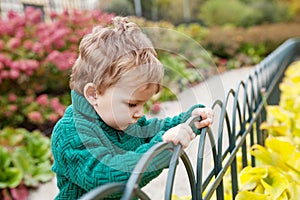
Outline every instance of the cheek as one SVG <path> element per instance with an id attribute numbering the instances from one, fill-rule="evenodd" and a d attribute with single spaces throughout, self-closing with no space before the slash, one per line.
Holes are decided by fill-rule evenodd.
<path id="1" fill-rule="evenodd" d="M 113 106 L 111 109 L 111 114 L 117 122 L 118 121 L 126 121 L 130 119 L 131 119 L 132 114 L 131 113 L 131 109 L 126 105 L 119 104 L 119 106 Z"/>

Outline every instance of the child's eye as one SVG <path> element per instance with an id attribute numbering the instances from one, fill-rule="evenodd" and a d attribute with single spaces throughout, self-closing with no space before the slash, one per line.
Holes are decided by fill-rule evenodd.
<path id="1" fill-rule="evenodd" d="M 129 103 L 128 106 L 131 107 L 136 107 L 138 105 L 136 104 Z"/>

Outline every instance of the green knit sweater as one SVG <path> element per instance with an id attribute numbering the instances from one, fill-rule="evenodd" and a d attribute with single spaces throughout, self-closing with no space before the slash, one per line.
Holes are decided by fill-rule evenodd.
<path id="1" fill-rule="evenodd" d="M 72 103 L 66 110 L 64 115 L 55 126 L 52 134 L 51 147 L 54 159 L 53 170 L 57 176 L 57 185 L 59 189 L 59 193 L 56 199 L 77 199 L 85 193 L 98 186 L 113 182 L 124 182 L 128 180 L 135 166 L 144 153 L 155 144 L 162 141 L 162 136 L 166 130 L 186 121 L 190 117 L 192 110 L 196 107 L 204 107 L 201 105 L 196 105 L 186 112 L 172 118 L 160 119 L 153 118 L 148 120 L 143 116 L 136 124 L 130 126 L 122 132 L 114 129 L 105 124 L 93 108 L 81 94 L 71 90 Z M 159 175 L 163 168 L 167 168 L 171 155 L 170 151 L 166 151 L 159 155 L 151 162 L 149 167 L 141 180 L 141 186 L 145 185 L 150 181 Z"/>

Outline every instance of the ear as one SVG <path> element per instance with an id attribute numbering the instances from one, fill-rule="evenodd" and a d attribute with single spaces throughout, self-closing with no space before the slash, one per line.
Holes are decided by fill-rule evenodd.
<path id="1" fill-rule="evenodd" d="M 96 86 L 92 83 L 87 83 L 84 88 L 84 95 L 87 100 L 92 106 L 96 105 L 97 95 Z"/>

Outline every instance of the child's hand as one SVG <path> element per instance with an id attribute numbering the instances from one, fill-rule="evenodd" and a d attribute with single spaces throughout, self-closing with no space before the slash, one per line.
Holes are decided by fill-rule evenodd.
<path id="1" fill-rule="evenodd" d="M 192 129 L 189 125 L 182 123 L 184 124 L 180 124 L 172 128 L 165 132 L 165 133 L 162 137 L 163 141 L 166 142 L 172 142 L 174 145 L 181 144 L 183 148 L 185 148 L 189 145 L 190 141 L 194 139 L 196 135 L 195 134 Z"/>
<path id="2" fill-rule="evenodd" d="M 199 129 L 204 128 L 202 127 L 210 126 L 213 122 L 213 112 L 211 108 L 205 107 L 203 108 L 197 108 L 192 111 L 192 115 L 202 116 L 201 117 L 202 120 L 199 122 L 195 122 L 195 127 Z"/>

